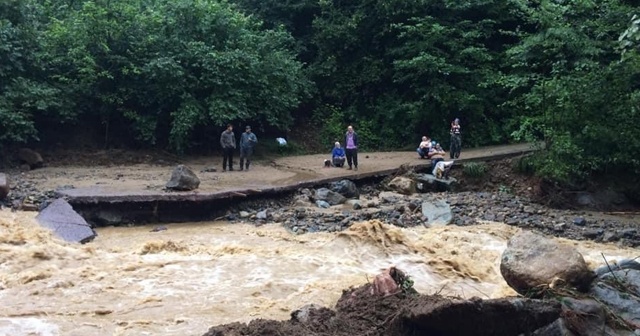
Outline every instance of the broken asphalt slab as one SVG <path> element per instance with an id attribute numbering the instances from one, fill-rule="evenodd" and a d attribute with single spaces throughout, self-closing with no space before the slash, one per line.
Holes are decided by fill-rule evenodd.
<path id="1" fill-rule="evenodd" d="M 53 202 L 39 213 L 36 217 L 37 222 L 42 226 L 52 230 L 55 235 L 66 241 L 71 242 L 86 243 L 94 239 L 97 234 L 85 220 L 63 199 L 59 198 Z"/>

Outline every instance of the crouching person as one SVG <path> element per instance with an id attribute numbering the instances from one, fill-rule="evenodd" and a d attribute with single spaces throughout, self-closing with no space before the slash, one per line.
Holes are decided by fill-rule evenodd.
<path id="1" fill-rule="evenodd" d="M 425 159 L 428 155 L 432 145 L 431 141 L 428 136 L 423 136 L 418 148 L 417 147 L 417 151 L 421 159 Z"/>
<path id="2" fill-rule="evenodd" d="M 436 162 L 434 166 L 432 166 L 433 168 L 432 173 L 436 178 L 441 179 L 448 179 L 448 177 L 450 170 L 454 163 L 454 161 L 443 161 L 445 160 L 441 158 L 439 159 L 433 160 Z"/>
<path id="3" fill-rule="evenodd" d="M 339 142 L 335 142 L 334 147 L 332 151 L 332 163 L 334 167 L 343 167 L 346 159 L 344 150 L 341 146 Z"/>

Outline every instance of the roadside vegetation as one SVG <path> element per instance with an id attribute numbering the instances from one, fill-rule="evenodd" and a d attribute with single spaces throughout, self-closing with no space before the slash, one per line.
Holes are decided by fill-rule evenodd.
<path id="1" fill-rule="evenodd" d="M 295 141 L 317 140 L 313 147 L 329 149 L 334 140 L 341 138 L 347 123 L 356 126 L 363 150 L 399 149 L 427 134 L 448 146 L 449 121 L 461 118 L 464 147 L 537 140 L 547 146 L 520 168 L 565 183 L 578 183 L 595 174 L 622 174 L 633 178 L 640 172 L 640 91 L 639 19 L 631 15 L 640 12 L 634 2 L 626 0 L 542 1 L 359 0 L 349 1 L 321 0 L 86 0 L 5 0 L 0 3 L 0 146 L 6 149 L 25 144 L 32 145 L 58 144 L 80 147 L 159 148 L 180 153 L 214 148 L 223 125 L 250 123 L 259 134 L 281 134 L 303 127 Z"/>

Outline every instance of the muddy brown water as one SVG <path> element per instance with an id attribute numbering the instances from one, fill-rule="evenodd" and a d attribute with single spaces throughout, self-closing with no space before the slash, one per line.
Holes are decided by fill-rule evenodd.
<path id="1" fill-rule="evenodd" d="M 95 241 L 84 246 L 61 242 L 34 222 L 34 214 L 1 210 L 0 218 L 0 335 L 202 335 L 210 326 L 238 321 L 247 322 L 256 318 L 288 319 L 291 311 L 309 303 L 332 307 L 345 288 L 366 283 L 382 270 L 393 264 L 413 276 L 416 289 L 422 293 L 438 293 L 468 297 L 495 298 L 514 294 L 499 274 L 499 259 L 507 241 L 518 229 L 498 223 L 491 223 L 470 227 L 455 227 L 401 229 L 375 221 L 359 223 L 340 233 L 318 233 L 294 236 L 277 224 L 255 227 L 251 225 L 218 222 L 171 224 L 167 231 L 149 232 L 154 226 L 101 228 Z M 611 260 L 634 256 L 633 250 L 588 242 L 567 242 L 576 246 L 593 266 L 602 264 L 601 252 Z"/>

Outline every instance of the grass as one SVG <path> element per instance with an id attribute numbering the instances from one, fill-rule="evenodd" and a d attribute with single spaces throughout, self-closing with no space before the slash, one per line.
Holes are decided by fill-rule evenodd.
<path id="1" fill-rule="evenodd" d="M 463 166 L 463 174 L 468 177 L 475 178 L 480 178 L 486 175 L 488 169 L 485 163 L 481 163 L 471 162 L 473 163 L 468 163 Z"/>

